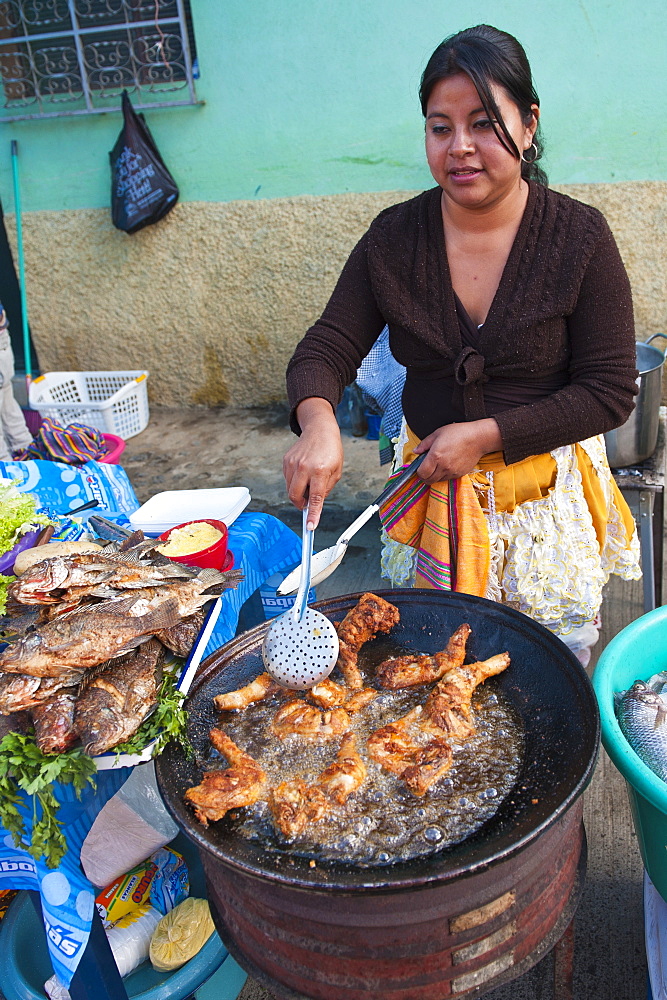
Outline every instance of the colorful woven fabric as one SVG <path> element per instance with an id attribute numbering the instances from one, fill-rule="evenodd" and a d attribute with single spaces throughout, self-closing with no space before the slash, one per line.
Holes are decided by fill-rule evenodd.
<path id="1" fill-rule="evenodd" d="M 436 589 L 453 590 L 483 596 L 486 589 L 490 560 L 490 550 L 487 523 L 469 477 L 428 485 L 415 474 L 380 508 L 379 515 L 386 532 L 393 539 L 417 549 L 415 586 Z M 398 477 L 406 466 L 402 467 L 387 482 Z M 460 549 L 466 554 L 464 559 L 459 558 Z"/>
<path id="2" fill-rule="evenodd" d="M 601 435 L 507 466 L 500 452 L 484 456 L 471 474 L 451 483 L 439 483 L 429 487 L 415 477 L 379 512 L 390 540 L 383 554 L 383 573 L 396 585 L 452 589 L 492 599 L 520 610 L 565 639 L 598 618 L 603 588 L 611 572 L 627 580 L 641 577 L 638 537 L 633 517 L 611 474 Z M 406 427 L 401 436 L 403 468 L 412 460 L 418 440 Z M 407 558 L 404 544 L 416 549 L 416 558 Z"/>
<path id="3" fill-rule="evenodd" d="M 44 417 L 32 443 L 21 456 L 22 460 L 35 459 L 43 459 L 75 465 L 81 465 L 91 460 L 98 461 L 107 454 L 107 447 L 102 433 L 95 428 L 76 422 L 64 427 L 50 417 Z"/>

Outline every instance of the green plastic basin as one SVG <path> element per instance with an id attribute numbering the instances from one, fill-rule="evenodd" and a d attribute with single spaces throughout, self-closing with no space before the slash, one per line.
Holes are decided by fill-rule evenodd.
<path id="1" fill-rule="evenodd" d="M 663 898 L 667 901 L 667 784 L 644 763 L 628 743 L 619 726 L 614 709 L 614 692 L 627 690 L 636 679 L 647 680 L 654 674 L 667 668 L 667 606 L 663 606 L 641 617 L 622 630 L 605 648 L 595 669 L 592 681 L 598 700 L 601 719 L 601 738 L 605 750 L 626 781 L 635 828 L 644 865 L 654 885 Z"/>

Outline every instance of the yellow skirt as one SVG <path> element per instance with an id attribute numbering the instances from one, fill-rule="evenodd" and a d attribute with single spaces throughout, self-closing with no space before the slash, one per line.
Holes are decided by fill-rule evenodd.
<path id="1" fill-rule="evenodd" d="M 426 485 L 415 477 L 381 509 L 380 515 L 389 538 L 401 545 L 386 547 L 382 558 L 383 574 L 395 584 L 450 589 L 483 596 L 517 608 L 562 636 L 597 618 L 602 600 L 602 590 L 611 572 L 629 580 L 640 578 L 639 546 L 634 519 L 609 470 L 602 435 L 506 466 L 500 452 L 483 457 L 476 471 L 455 481 Z M 419 439 L 406 428 L 402 452 L 403 466 L 412 460 Z"/>

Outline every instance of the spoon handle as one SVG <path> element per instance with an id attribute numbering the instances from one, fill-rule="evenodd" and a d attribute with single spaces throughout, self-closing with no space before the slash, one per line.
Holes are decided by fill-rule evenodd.
<path id="1" fill-rule="evenodd" d="M 306 611 L 312 572 L 312 562 L 314 531 L 307 528 L 307 519 L 308 511 L 307 507 L 303 510 L 302 533 L 302 554 L 299 585 L 294 605 L 293 618 L 294 622 L 301 622 Z"/>

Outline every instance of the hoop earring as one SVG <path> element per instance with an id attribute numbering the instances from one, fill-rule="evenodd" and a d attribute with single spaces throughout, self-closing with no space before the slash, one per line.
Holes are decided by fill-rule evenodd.
<path id="1" fill-rule="evenodd" d="M 535 143 L 536 142 L 532 142 L 528 149 L 523 151 L 521 155 L 521 159 L 525 164 L 529 165 L 535 162 L 539 155 L 539 151 Z M 525 154 L 531 149 L 535 152 L 529 160 Z"/>

